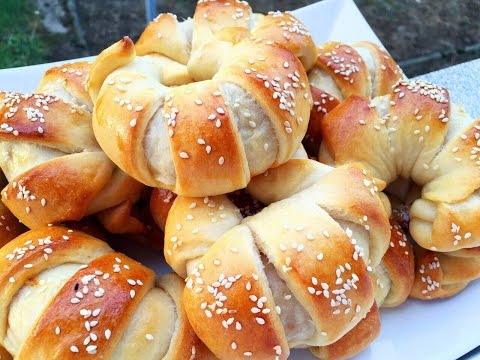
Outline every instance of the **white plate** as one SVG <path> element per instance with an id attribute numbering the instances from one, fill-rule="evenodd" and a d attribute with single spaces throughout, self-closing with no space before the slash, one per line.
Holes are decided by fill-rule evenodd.
<path id="1" fill-rule="evenodd" d="M 397 309 L 382 309 L 382 329 L 381 334 L 370 347 L 355 359 L 360 360 L 432 359 L 441 360 L 455 359 L 480 345 L 480 316 L 477 309 L 480 297 L 480 282 L 475 282 L 459 295 L 450 299 L 432 302 L 408 301 Z M 294 12 L 310 30 L 316 42 L 320 43 L 329 40 L 337 40 L 345 42 L 368 40 L 381 44 L 379 40 L 367 23 L 352 0 L 327 0 L 299 9 Z M 39 65 L 12 69 L 0 70 L 0 89 L 5 90 L 29 92 L 34 91 L 44 71 L 54 64 Z M 170 271 L 161 256 L 137 245 L 119 244 L 121 250 L 156 270 L 158 274 Z M 293 350 L 291 359 L 314 359 L 307 350 Z"/>

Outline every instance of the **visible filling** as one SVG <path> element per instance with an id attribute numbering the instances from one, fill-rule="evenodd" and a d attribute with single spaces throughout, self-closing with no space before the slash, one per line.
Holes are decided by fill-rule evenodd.
<path id="1" fill-rule="evenodd" d="M 176 183 L 176 174 L 169 142 L 168 128 L 164 118 L 163 102 L 148 125 L 144 142 L 146 157 L 148 160 L 150 168 L 156 180 L 164 184 L 172 186 Z"/>
<path id="2" fill-rule="evenodd" d="M 9 307 L 7 333 L 4 342 L 4 346 L 11 354 L 16 355 L 23 344 L 31 334 L 33 328 L 44 311 L 44 310 L 54 297 L 63 287 L 68 280 L 75 274 L 81 265 L 79 264 L 64 264 L 51 269 L 45 270 L 35 277 L 26 282 L 24 286 L 20 289 L 13 299 Z"/>
<path id="3" fill-rule="evenodd" d="M 372 276 L 374 284 L 374 292 L 375 300 L 378 306 L 381 307 L 388 295 L 390 291 L 392 284 L 391 280 L 385 267 L 381 262 L 374 270 L 371 276 Z"/>
<path id="4" fill-rule="evenodd" d="M 316 87 L 325 91 L 339 99 L 340 101 L 344 101 L 344 97 L 340 89 L 337 85 L 335 81 L 329 74 L 315 66 L 308 74 L 309 82 Z"/>
<path id="5" fill-rule="evenodd" d="M 177 326 L 178 318 L 174 301 L 166 292 L 159 288 L 152 288 L 141 301 L 130 318 L 126 329 L 111 358 L 121 360 L 137 359 L 148 360 L 160 359 L 164 358 L 170 347 L 171 340 Z"/>
<path id="6" fill-rule="evenodd" d="M 279 316 L 285 331 L 289 346 L 294 347 L 307 347 L 306 342 L 315 335 L 316 329 L 312 319 L 301 304 L 297 300 L 285 283 L 278 275 L 276 269 L 264 256 L 263 260 L 264 268 L 273 297 L 275 303 L 277 307 L 277 312 L 280 311 Z"/>
<path id="7" fill-rule="evenodd" d="M 265 172 L 276 160 L 279 145 L 272 125 L 269 118 L 262 108 L 248 92 L 236 85 L 231 83 L 223 83 L 221 87 L 225 100 L 229 105 L 243 144 L 250 171 L 252 176 Z"/>

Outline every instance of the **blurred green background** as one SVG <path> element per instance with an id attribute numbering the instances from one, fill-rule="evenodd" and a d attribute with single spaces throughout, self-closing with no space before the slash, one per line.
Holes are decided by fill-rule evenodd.
<path id="1" fill-rule="evenodd" d="M 137 38 L 146 24 L 145 2 L 141 0 L 97 0 L 93 1 L 73 0 L 1 0 L 0 21 L 0 69 L 92 55 L 97 53 L 124 35 Z M 355 0 L 356 4 L 387 48 L 400 63 L 407 75 L 412 76 L 428 72 L 472 59 L 480 57 L 480 0 Z M 316 0 L 253 0 L 249 2 L 256 12 L 267 12 L 271 10 L 290 10 L 316 2 Z M 156 5 L 157 12 L 171 11 L 182 17 L 192 16 L 197 1 L 186 0 L 168 1 L 157 0 Z"/>

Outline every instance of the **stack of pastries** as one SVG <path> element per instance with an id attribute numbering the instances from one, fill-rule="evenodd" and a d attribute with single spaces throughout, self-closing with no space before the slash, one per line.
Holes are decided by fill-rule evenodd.
<path id="1" fill-rule="evenodd" d="M 289 12 L 254 13 L 247 2 L 235 0 L 199 0 L 193 19 L 179 21 L 174 14 L 161 14 L 148 25 L 136 44 L 127 36 L 103 51 L 93 63 L 77 62 L 47 70 L 34 94 L 0 92 L 0 163 L 2 183 L 0 217 L 0 358 L 31 359 L 287 359 L 293 348 L 308 348 L 315 357 L 326 359 L 351 358 L 368 346 L 380 334 L 381 307 L 398 307 L 409 297 L 425 300 L 454 296 L 480 275 L 480 232 L 475 228 L 480 212 L 477 190 L 480 186 L 480 120 L 473 120 L 459 104 L 451 103 L 447 89 L 427 82 L 408 80 L 389 54 L 371 42 L 315 44 L 307 28 Z M 174 273 L 157 277 L 152 270 L 114 250 L 121 238 L 161 248 Z"/>

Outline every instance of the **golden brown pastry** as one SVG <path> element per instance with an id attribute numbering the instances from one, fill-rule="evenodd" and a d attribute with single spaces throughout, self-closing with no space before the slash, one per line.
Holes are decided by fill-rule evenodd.
<path id="1" fill-rule="evenodd" d="M 323 140 L 319 155 L 321 161 L 339 165 L 352 162 L 360 162 L 379 178 L 390 184 L 399 177 L 409 178 L 423 189 L 410 207 L 409 220 L 410 233 L 418 245 L 428 251 L 418 249 L 417 254 L 417 273 L 413 296 L 424 298 L 444 297 L 460 291 L 467 283 L 480 275 L 476 269 L 477 257 L 475 249 L 480 245 L 480 233 L 476 232 L 477 216 L 480 212 L 476 194 L 480 183 L 476 151 L 479 136 L 480 120 L 474 120 L 457 104 L 451 104 L 447 89 L 421 81 L 400 81 L 388 95 L 371 100 L 358 96 L 352 96 L 325 116 L 321 124 L 321 129 Z M 422 276 L 418 271 L 426 267 L 433 267 L 435 278 Z M 444 259 L 445 273 L 436 266 L 439 258 Z M 463 277 L 453 275 L 462 273 Z"/>
<path id="2" fill-rule="evenodd" d="M 88 359 L 94 357 L 108 359 L 194 359 L 213 359 L 212 355 L 194 334 L 186 318 L 181 294 L 184 286 L 181 279 L 171 274 L 163 276 L 156 283 L 154 273 L 140 264 L 119 253 L 115 253 L 107 244 L 86 234 L 61 227 L 43 227 L 21 235 L 0 250 L 0 343 L 17 359 Z"/>
<path id="3" fill-rule="evenodd" d="M 461 291 L 472 281 L 480 278 L 480 249 L 479 247 L 443 253 L 427 250 L 417 246 L 415 250 L 416 263 L 415 282 L 412 291 L 410 295 L 414 298 L 426 300 L 449 297 L 455 295 Z"/>
<path id="4" fill-rule="evenodd" d="M 19 223 L 18 219 L 12 214 L 4 204 L 0 202 L 0 248 L 7 243 L 22 233 L 26 231 L 26 229 L 23 225 Z M 3 175 L 0 170 L 0 186 L 5 186 L 6 181 Z"/>
<path id="5" fill-rule="evenodd" d="M 89 92 L 96 105 L 93 122 L 95 134 L 102 148 L 119 167 L 141 182 L 150 186 L 164 188 L 185 196 L 217 195 L 244 188 L 251 177 L 292 158 L 305 133 L 312 101 L 304 66 L 308 70 L 315 62 L 316 49 L 308 30 L 290 13 L 272 12 L 267 15 L 253 14 L 248 3 L 230 0 L 199 1 L 194 18 L 179 22 L 174 14 L 161 14 L 149 24 L 135 46 L 127 37 L 102 52 L 93 65 L 88 84 Z M 191 84 L 195 80 L 206 80 Z"/>
<path id="6" fill-rule="evenodd" d="M 219 358 L 234 358 L 251 355 L 257 358 L 276 356 L 283 358 L 288 357 L 289 347 L 327 346 L 339 340 L 359 323 L 374 305 L 374 284 L 367 270 L 379 263 L 387 248 L 390 231 L 387 215 L 376 190 L 365 187 L 364 180 L 374 181 L 355 165 L 334 169 L 317 163 L 321 174 L 302 191 L 284 200 L 273 203 L 255 215 L 243 219 L 239 209 L 225 196 L 201 198 L 176 197 L 167 217 L 165 244 L 166 261 L 182 276 L 189 274 L 185 296 L 186 310 L 193 327 L 199 336 Z M 222 331 L 232 332 L 232 341 L 220 342 L 211 335 Z M 270 170 L 267 176 L 259 176 L 260 181 L 293 162 L 310 162 L 307 160 L 292 160 L 286 164 Z M 254 332 L 259 334 L 254 342 L 249 335 Z M 335 183 L 337 188 L 331 198 L 326 194 L 331 193 Z"/>
<path id="7" fill-rule="evenodd" d="M 91 126 L 91 116 L 92 104 L 85 89 L 85 83 L 90 65 L 84 62 L 79 62 L 49 69 L 45 74 L 36 93 L 24 94 L 5 92 L 0 93 L 0 113 L 5 121 L 0 127 L 0 166 L 10 183 L 2 190 L 2 201 L 22 223 L 31 228 L 71 220 L 78 220 L 85 216 L 113 207 L 127 200 L 136 200 L 143 186 L 125 174 L 110 161 L 97 144 Z"/>
<path id="8" fill-rule="evenodd" d="M 338 42 L 328 42 L 319 46 L 317 59 L 315 65 L 308 73 L 314 104 L 311 112 L 308 130 L 304 140 L 304 144 L 311 155 L 317 157 L 321 139 L 321 131 L 320 124 L 324 116 L 341 102 L 351 95 L 358 95 L 370 98 L 389 94 L 393 86 L 404 77 L 403 73 L 390 55 L 374 43 L 364 41 L 349 45 Z"/>
<path id="9" fill-rule="evenodd" d="M 136 44 L 137 54 L 142 56 L 154 53 L 160 54 L 186 66 L 187 73 L 196 81 L 211 79 L 217 72 L 225 59 L 230 56 L 233 46 L 242 40 L 250 37 L 267 39 L 285 47 L 295 54 L 300 60 L 306 69 L 310 69 L 315 61 L 316 51 L 313 40 L 305 26 L 289 12 L 271 12 L 267 15 L 253 13 L 251 7 L 246 1 L 224 0 L 198 1 L 194 17 L 180 22 L 174 14 L 161 14 L 148 25 Z"/>
<path id="10" fill-rule="evenodd" d="M 156 67 L 146 68 L 135 60 L 135 50 L 130 40 L 124 39 L 102 52 L 94 63 L 90 81 L 91 93 L 99 93 L 93 117 L 93 126 L 96 137 L 106 154 L 123 170 L 144 184 L 170 189 L 176 193 L 191 196 L 217 195 L 245 187 L 251 177 L 290 159 L 297 150 L 306 131 L 311 103 L 311 98 L 306 74 L 300 61 L 286 49 L 267 41 L 246 39 L 234 46 L 213 79 L 176 87 L 169 89 L 162 84 L 161 77 L 155 76 Z M 99 91 L 91 84 L 104 84 Z"/>

